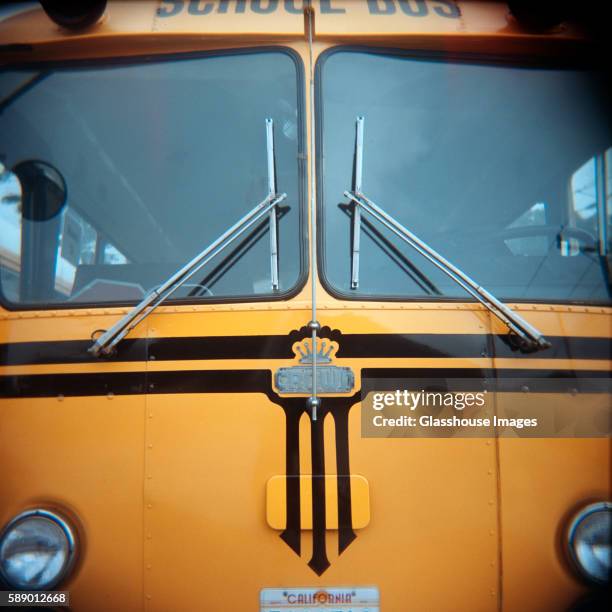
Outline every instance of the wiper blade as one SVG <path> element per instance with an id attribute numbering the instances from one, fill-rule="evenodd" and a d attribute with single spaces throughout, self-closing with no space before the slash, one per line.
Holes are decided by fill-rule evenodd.
<path id="1" fill-rule="evenodd" d="M 110 328 L 102 333 L 88 350 L 93 356 L 107 356 L 112 354 L 116 345 L 147 316 L 198 271 L 268 213 L 270 226 L 271 285 L 273 290 L 278 290 L 278 262 L 277 249 L 276 206 L 287 197 L 286 193 L 276 194 L 273 134 L 273 119 L 266 119 L 266 126 L 268 161 L 268 195 L 250 211 L 162 284 L 144 297 L 142 301 Z"/>
<path id="2" fill-rule="evenodd" d="M 360 228 L 364 236 L 366 236 L 404 273 L 424 292 L 429 295 L 438 296 L 443 296 L 442 292 L 428 276 L 423 273 L 415 263 L 409 258 L 401 247 L 394 244 L 390 238 L 385 236 L 379 227 L 378 229 L 373 220 L 362 218 L 360 221 Z M 354 212 L 361 209 L 352 202 L 339 204 L 339 207 L 354 224 Z M 359 278 L 359 267 L 357 266 L 355 271 L 356 273 L 357 287 Z"/>
<path id="3" fill-rule="evenodd" d="M 450 262 L 363 194 L 361 186 L 362 179 L 363 137 L 364 117 L 357 117 L 357 127 L 353 192 L 345 191 L 344 195 L 355 204 L 355 214 L 353 218 L 353 253 L 351 277 L 351 288 L 357 288 L 359 283 L 359 237 L 361 221 L 358 211 L 362 209 L 386 227 L 447 275 L 503 322 L 519 340 L 518 346 L 525 352 L 549 348 L 551 345 L 538 330 L 476 282 L 464 272 Z"/>

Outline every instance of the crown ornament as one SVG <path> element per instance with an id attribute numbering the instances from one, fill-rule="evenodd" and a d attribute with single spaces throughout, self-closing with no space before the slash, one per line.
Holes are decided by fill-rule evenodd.
<path id="1" fill-rule="evenodd" d="M 338 348 L 337 343 L 317 338 L 317 347 L 316 360 L 318 364 L 331 363 L 333 356 Z M 313 358 L 312 339 L 306 339 L 295 344 L 293 348 L 294 352 L 299 358 L 299 363 L 304 364 L 313 364 Z"/>

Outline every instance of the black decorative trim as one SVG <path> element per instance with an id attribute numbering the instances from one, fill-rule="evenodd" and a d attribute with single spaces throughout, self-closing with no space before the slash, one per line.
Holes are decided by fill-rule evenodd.
<path id="1" fill-rule="evenodd" d="M 318 336 L 339 342 L 338 358 L 477 358 L 490 356 L 509 358 L 518 356 L 522 359 L 544 358 L 549 359 L 565 359 L 610 360 L 612 356 L 612 341 L 605 337 L 580 337 L 562 336 L 548 337 L 552 344 L 551 348 L 528 354 L 517 353 L 505 342 L 506 336 L 482 334 L 345 334 L 324 326 Z M 181 337 L 125 340 L 118 345 L 118 351 L 111 361 L 134 362 L 151 358 L 164 361 L 173 361 L 239 359 L 293 359 L 292 344 L 312 335 L 308 327 L 282 335 Z M 100 360 L 86 351 L 92 345 L 92 340 L 71 340 L 67 341 L 27 342 L 0 344 L 0 365 L 26 365 L 94 363 Z"/>

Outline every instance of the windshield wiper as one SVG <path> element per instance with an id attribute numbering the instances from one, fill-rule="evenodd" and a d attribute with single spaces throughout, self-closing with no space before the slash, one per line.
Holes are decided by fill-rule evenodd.
<path id="1" fill-rule="evenodd" d="M 276 182 L 273 125 L 273 120 L 267 117 L 266 122 L 268 188 L 268 196 L 184 266 L 158 287 L 145 296 L 142 301 L 110 328 L 102 333 L 88 350 L 94 356 L 107 356 L 112 354 L 116 345 L 147 316 L 199 270 L 268 213 L 269 219 L 271 276 L 271 288 L 275 291 L 279 288 L 278 271 L 277 226 L 276 206 L 287 197 L 286 193 L 276 194 Z"/>
<path id="2" fill-rule="evenodd" d="M 359 285 L 359 250 L 361 226 L 361 208 L 432 263 L 477 300 L 508 327 L 512 335 L 518 340 L 517 345 L 521 350 L 527 352 L 548 348 L 552 345 L 539 331 L 511 309 L 482 287 L 464 272 L 450 262 L 362 193 L 363 141 L 364 118 L 358 116 L 356 124 L 355 161 L 353 184 L 353 192 L 345 191 L 344 195 L 354 203 L 355 207 L 353 218 L 353 241 L 351 275 L 351 288 L 356 289 Z"/>

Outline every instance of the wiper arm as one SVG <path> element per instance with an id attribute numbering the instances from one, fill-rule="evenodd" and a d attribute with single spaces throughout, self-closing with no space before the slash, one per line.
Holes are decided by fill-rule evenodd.
<path id="1" fill-rule="evenodd" d="M 276 206 L 287 197 L 286 193 L 276 194 L 276 183 L 274 157 L 273 128 L 273 119 L 266 119 L 266 127 L 268 162 L 268 195 L 249 212 L 162 284 L 144 297 L 142 301 L 110 328 L 102 333 L 88 350 L 94 356 L 107 356 L 113 353 L 115 346 L 146 317 L 177 290 L 182 285 L 211 260 L 267 214 L 269 215 L 270 232 L 271 284 L 273 290 L 278 290 L 278 270 L 276 214 Z"/>
<path id="2" fill-rule="evenodd" d="M 359 237 L 361 221 L 360 216 L 361 209 L 368 213 L 447 275 L 482 304 L 508 327 L 512 334 L 516 335 L 520 341 L 519 346 L 524 352 L 548 348 L 552 346 L 537 329 L 477 283 L 464 272 L 450 262 L 363 194 L 361 187 L 362 178 L 363 138 L 364 117 L 358 117 L 356 127 L 355 171 L 352 192 L 347 191 L 343 194 L 355 204 L 355 214 L 353 218 L 353 252 L 351 276 L 351 288 L 357 288 L 359 283 Z"/>

